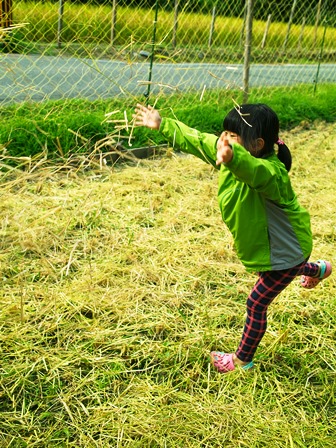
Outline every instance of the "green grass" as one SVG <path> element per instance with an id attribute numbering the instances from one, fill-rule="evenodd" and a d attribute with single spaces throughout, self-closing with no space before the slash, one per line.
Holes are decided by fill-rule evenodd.
<path id="1" fill-rule="evenodd" d="M 234 350 L 239 340 L 244 320 L 246 298 L 256 277 L 245 272 L 234 253 L 231 237 L 221 221 L 216 199 L 217 173 L 209 166 L 194 158 L 174 156 L 168 151 L 167 156 L 131 164 L 98 166 L 92 158 L 79 165 L 71 161 L 52 164 L 41 157 L 30 163 L 25 162 L 25 170 L 1 170 L 0 241 L 0 316 L 0 370 L 0 447 L 30 447 L 219 448 L 223 447 L 276 448 L 292 447 L 333 448 L 335 443 L 336 415 L 335 383 L 336 361 L 335 276 L 330 277 L 312 291 L 305 291 L 295 282 L 270 306 L 268 330 L 257 353 L 255 371 L 245 374 L 237 372 L 222 377 L 210 368 L 208 355 L 211 349 Z M 311 213 L 314 238 L 313 258 L 327 258 L 335 265 L 335 123 L 320 122 L 302 124 L 280 134 L 293 152 L 292 181 L 302 203 Z"/>
<path id="2" fill-rule="evenodd" d="M 109 136 L 114 137 L 115 142 L 120 141 L 125 148 L 129 148 L 128 139 L 131 133 L 131 127 L 122 131 L 124 139 L 120 139 L 113 123 L 106 122 L 105 114 L 117 110 L 121 111 L 111 118 L 123 120 L 125 110 L 131 123 L 135 103 L 144 99 L 131 98 L 91 102 L 86 100 L 53 101 L 40 103 L 28 103 L 0 108 L 0 143 L 6 147 L 6 154 L 13 157 L 24 156 L 34 156 L 44 152 L 50 160 L 76 153 L 89 153 L 99 146 L 101 152 L 111 151 L 111 145 L 101 145 L 101 140 Z M 317 119 L 328 121 L 336 121 L 336 91 L 333 85 L 319 85 L 314 96 L 313 84 L 309 86 L 294 87 L 289 90 L 284 88 L 252 89 L 249 102 L 265 102 L 275 109 L 279 116 L 282 128 L 290 128 L 304 121 L 313 121 Z M 240 92 L 217 90 L 219 91 L 207 91 L 201 103 L 199 91 L 192 94 L 177 94 L 155 98 L 152 102 L 158 100 L 157 106 L 165 115 L 174 116 L 190 125 L 206 132 L 220 133 L 224 114 L 234 106 L 233 100 L 242 101 Z M 132 147 L 164 143 L 163 138 L 144 129 L 135 129 L 133 133 Z"/>

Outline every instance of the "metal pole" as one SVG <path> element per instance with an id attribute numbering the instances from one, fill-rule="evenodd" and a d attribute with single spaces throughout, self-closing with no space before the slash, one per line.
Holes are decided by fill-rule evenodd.
<path id="1" fill-rule="evenodd" d="M 179 4 L 179 0 L 175 0 L 174 11 L 174 17 L 173 36 L 173 41 L 172 39 L 173 48 L 175 48 L 177 43 L 177 38 L 178 20 L 178 14 Z"/>
<path id="2" fill-rule="evenodd" d="M 111 45 L 115 44 L 114 43 L 115 37 L 115 32 L 117 16 L 117 0 L 113 0 L 112 5 L 112 14 L 111 33 Z"/>
<path id="3" fill-rule="evenodd" d="M 253 0 L 247 0 L 247 8 L 246 31 L 245 46 L 244 59 L 244 63 L 243 86 L 243 103 L 247 103 L 248 99 L 249 83 L 249 72 L 251 55 L 252 37 L 253 12 Z"/>
<path id="4" fill-rule="evenodd" d="M 57 42 L 57 47 L 60 48 L 61 48 L 62 40 L 61 42 L 61 37 L 63 26 L 63 21 L 64 5 L 64 1 L 66 0 L 60 0 L 59 3 L 59 10 L 58 23 Z"/>
<path id="5" fill-rule="evenodd" d="M 152 46 L 152 50 L 150 60 L 149 73 L 148 86 L 146 94 L 145 92 L 146 102 L 146 106 L 147 104 L 148 106 L 150 93 L 152 76 L 152 72 L 154 57 L 155 46 L 156 36 L 157 23 L 158 15 L 158 6 L 159 8 L 158 0 L 156 0 L 155 11 L 155 16 L 153 24 L 153 29 Z"/>
<path id="6" fill-rule="evenodd" d="M 269 13 L 268 17 L 265 30 L 264 33 L 261 45 L 261 47 L 263 50 L 266 44 L 266 41 L 270 25 L 271 21 L 271 19 L 272 15 L 270 14 Z"/>
<path id="7" fill-rule="evenodd" d="M 317 7 L 317 11 L 315 24 L 314 37 L 314 45 L 316 45 L 317 37 L 318 25 L 320 20 L 321 14 L 321 8 L 322 0 L 319 0 L 318 6 Z"/>
<path id="8" fill-rule="evenodd" d="M 213 8 L 212 13 L 212 17 L 210 29 L 208 44 L 209 49 L 210 48 L 212 44 L 213 35 L 215 27 L 216 11 L 216 4 Z"/>
<path id="9" fill-rule="evenodd" d="M 305 15 L 302 20 L 302 22 L 300 34 L 298 42 L 298 48 L 300 49 L 302 48 L 302 44 L 304 32 L 305 24 Z"/>
<path id="10" fill-rule="evenodd" d="M 246 26 L 246 1 L 245 3 L 243 13 L 243 17 L 241 30 L 240 35 L 240 46 L 243 46 L 244 37 L 244 33 Z"/>
<path id="11" fill-rule="evenodd" d="M 317 86 L 319 74 L 321 62 L 324 46 L 325 37 L 327 28 L 327 21 L 325 21 L 325 24 L 323 36 L 321 46 L 319 57 L 318 65 L 317 70 L 316 77 L 314 81 L 314 94 L 315 94 Z"/>
<path id="12" fill-rule="evenodd" d="M 294 0 L 292 7 L 288 24 L 287 31 L 284 43 L 284 50 L 286 50 L 289 37 L 290 33 L 290 31 L 293 19 L 296 6 L 297 0 Z"/>

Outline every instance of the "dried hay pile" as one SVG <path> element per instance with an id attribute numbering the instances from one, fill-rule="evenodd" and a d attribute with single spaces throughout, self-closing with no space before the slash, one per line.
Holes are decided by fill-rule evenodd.
<path id="1" fill-rule="evenodd" d="M 221 376 L 209 369 L 208 354 L 211 349 L 234 350 L 241 334 L 246 296 L 253 284 L 255 277 L 246 273 L 233 252 L 231 236 L 222 223 L 216 200 L 217 172 L 195 158 L 174 156 L 112 166 L 88 163 L 48 166 L 44 160 L 24 161 L 25 170 L 11 169 L 4 158 L 1 162 L 1 323 L 0 446 L 13 447 L 60 446 L 77 447 L 219 447 L 225 446 L 272 447 L 299 446 L 332 447 L 335 426 L 335 383 L 336 361 L 335 277 L 331 277 L 313 291 L 303 291 L 297 283 L 288 288 L 270 309 L 268 331 L 257 354 L 256 363 L 260 366 L 252 374 Z M 317 124 L 309 128 L 301 127 L 283 137 L 293 153 L 292 181 L 301 201 L 311 212 L 315 246 L 312 258 L 327 258 L 336 265 L 335 253 L 336 125 Z"/>

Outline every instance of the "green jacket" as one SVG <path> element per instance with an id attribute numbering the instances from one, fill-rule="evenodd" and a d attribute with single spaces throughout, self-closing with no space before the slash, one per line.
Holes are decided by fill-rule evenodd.
<path id="1" fill-rule="evenodd" d="M 291 185 L 287 170 L 274 152 L 264 158 L 255 158 L 245 148 L 238 144 L 233 144 L 233 158 L 229 163 L 216 166 L 217 142 L 218 138 L 214 135 L 200 132 L 187 126 L 180 122 L 169 118 L 163 118 L 160 127 L 160 131 L 167 140 L 182 151 L 196 156 L 219 169 L 218 200 L 223 219 L 233 236 L 238 256 L 248 271 L 254 272 L 258 271 L 281 270 L 294 267 L 308 258 L 312 250 L 312 238 L 309 213 L 300 206 Z"/>

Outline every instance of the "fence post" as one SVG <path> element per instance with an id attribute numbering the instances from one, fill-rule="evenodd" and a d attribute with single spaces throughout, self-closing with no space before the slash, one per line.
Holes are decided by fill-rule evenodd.
<path id="1" fill-rule="evenodd" d="M 316 45 L 317 37 L 318 24 L 319 24 L 321 13 L 321 6 L 322 0 L 319 0 L 319 2 L 317 8 L 316 19 L 315 23 L 314 38 L 314 45 Z"/>
<path id="2" fill-rule="evenodd" d="M 214 6 L 212 12 L 212 16 L 210 30 L 209 36 L 208 47 L 210 48 L 212 44 L 212 40 L 215 27 L 216 11 L 216 6 Z"/>
<path id="3" fill-rule="evenodd" d="M 305 15 L 302 20 L 301 31 L 300 29 L 300 34 L 298 42 L 298 48 L 300 49 L 302 48 L 302 44 L 304 32 L 305 24 Z"/>
<path id="4" fill-rule="evenodd" d="M 6 28 L 10 28 L 12 25 L 12 0 L 0 0 L 0 27 Z"/>
<path id="5" fill-rule="evenodd" d="M 117 0 L 113 0 L 112 7 L 112 12 L 111 31 L 111 45 L 115 44 L 114 43 L 115 37 L 115 33 L 117 17 Z"/>
<path id="6" fill-rule="evenodd" d="M 62 40 L 61 36 L 63 27 L 63 21 L 64 5 L 64 1 L 66 0 L 59 0 L 59 9 L 58 22 L 57 41 L 57 47 L 60 48 L 61 48 Z"/>
<path id="7" fill-rule="evenodd" d="M 292 7 L 288 24 L 287 31 L 285 39 L 283 48 L 286 50 L 289 37 L 290 33 L 291 26 L 293 19 L 296 6 L 297 0 L 294 0 L 293 3 Z"/>
<path id="8" fill-rule="evenodd" d="M 271 21 L 271 19 L 272 15 L 270 14 L 269 13 L 266 25 L 265 30 L 262 41 L 261 47 L 263 50 L 265 46 L 268 33 Z"/>
<path id="9" fill-rule="evenodd" d="M 240 46 L 243 46 L 244 36 L 244 34 L 246 26 L 246 20 L 247 8 L 246 1 L 244 5 L 243 16 L 242 25 L 240 35 Z"/>
<path id="10" fill-rule="evenodd" d="M 150 60 L 149 73 L 148 86 L 146 94 L 145 92 L 146 101 L 146 105 L 150 104 L 149 103 L 149 99 L 151 87 L 152 73 L 153 64 L 156 38 L 156 34 L 158 15 L 158 9 L 159 7 L 158 0 L 156 0 L 155 11 L 155 15 L 153 25 L 152 47 L 152 48 Z"/>
<path id="11" fill-rule="evenodd" d="M 174 20 L 173 31 L 173 35 L 172 44 L 174 49 L 175 49 L 177 42 L 177 38 L 178 20 L 178 16 L 179 0 L 175 0 L 174 11 Z"/>
<path id="12" fill-rule="evenodd" d="M 323 36 L 321 44 L 321 47 L 319 57 L 318 65 L 317 70 L 316 77 L 314 81 L 314 94 L 315 94 L 317 86 L 319 74 L 321 62 L 323 52 L 324 48 L 325 37 L 327 28 L 327 22 L 325 19 L 325 24 Z"/>
<path id="13" fill-rule="evenodd" d="M 251 53 L 252 35 L 253 13 L 253 0 L 246 0 L 247 6 L 246 30 L 245 46 L 244 57 L 244 62 L 243 85 L 243 102 L 246 103 L 248 102 L 249 80 L 249 73 Z"/>

